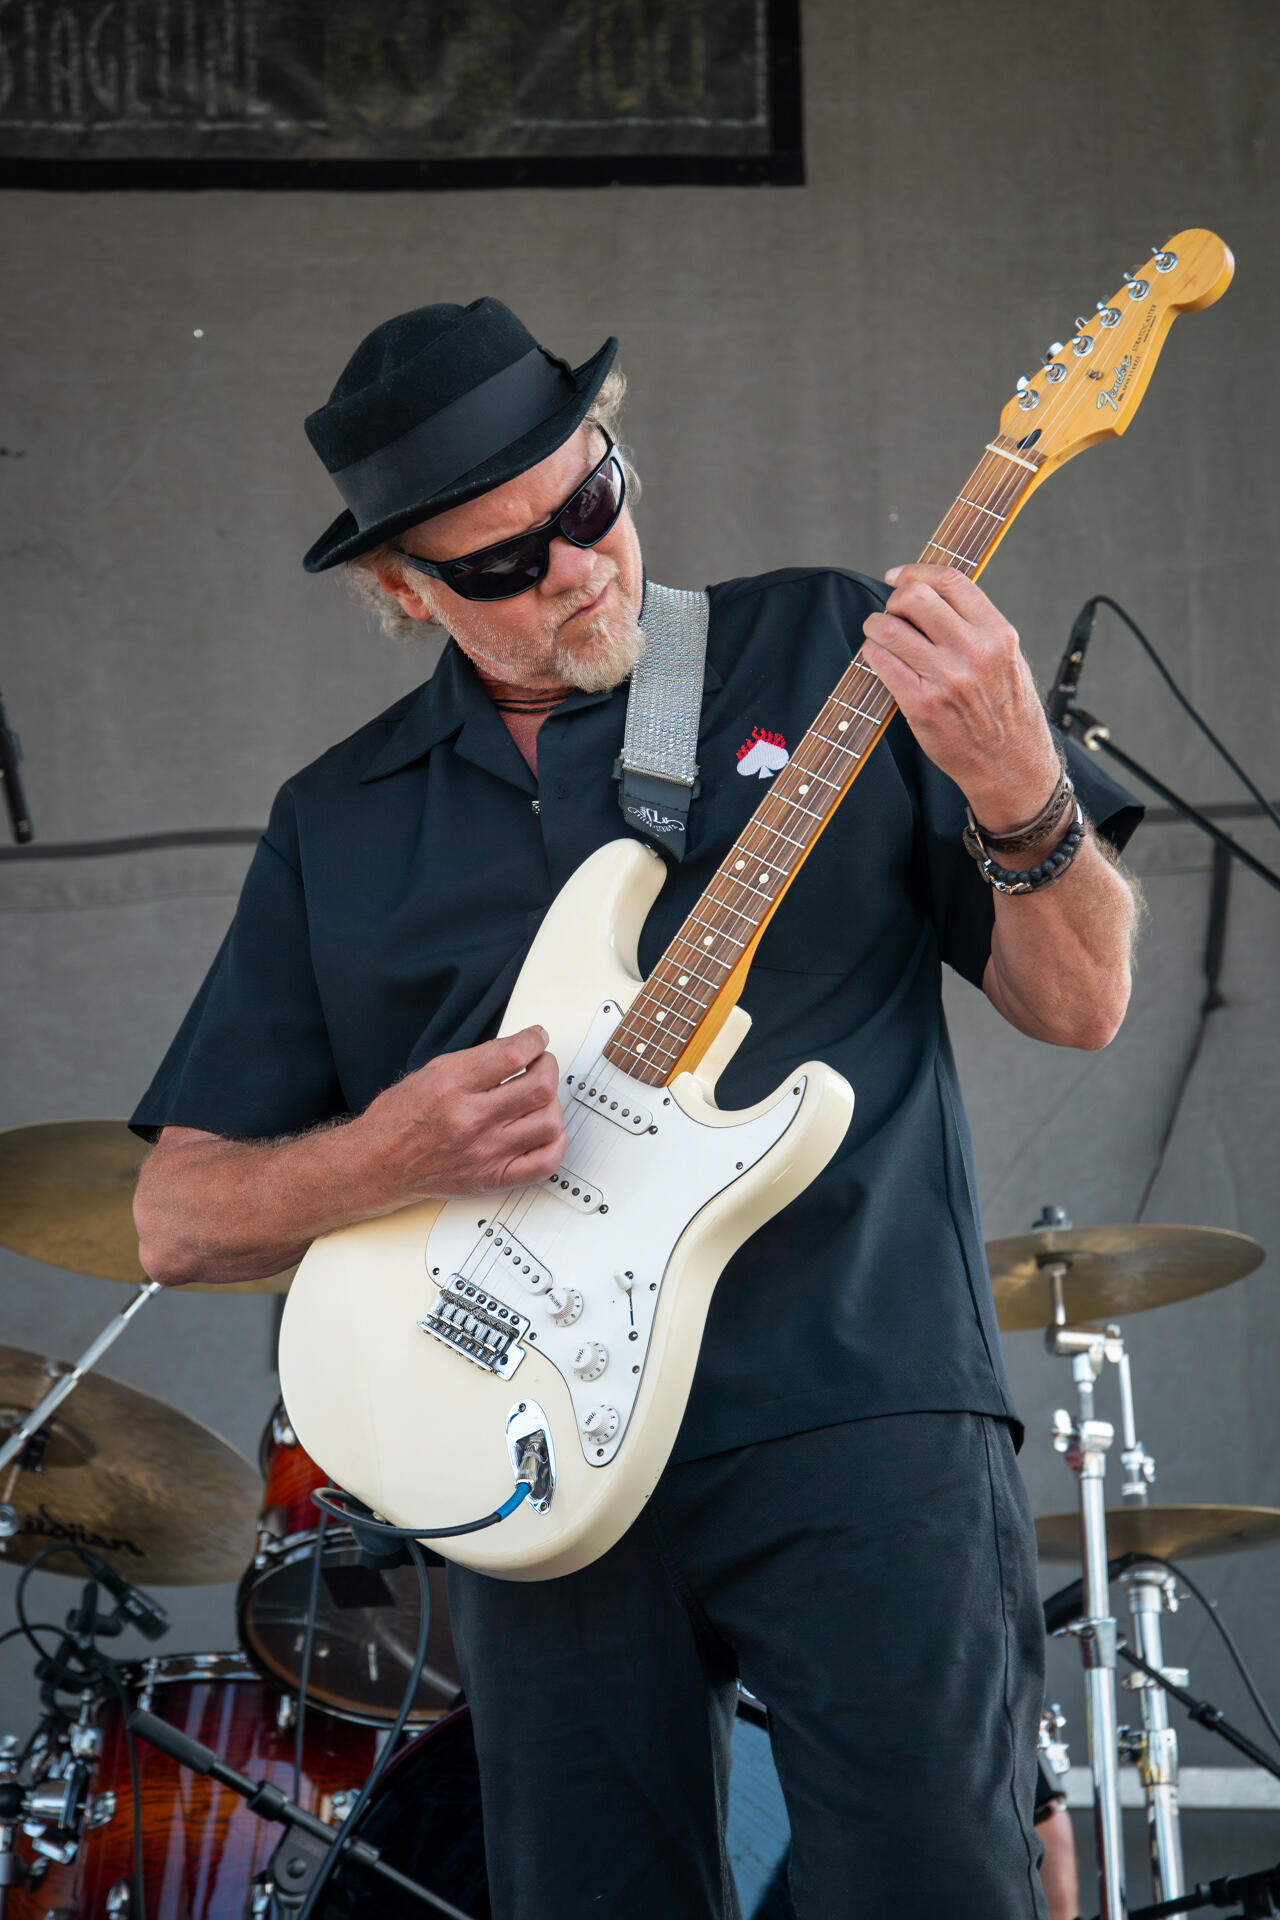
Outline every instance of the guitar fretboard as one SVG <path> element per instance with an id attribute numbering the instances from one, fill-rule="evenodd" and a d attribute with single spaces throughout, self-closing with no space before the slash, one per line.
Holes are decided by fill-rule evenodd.
<path id="1" fill-rule="evenodd" d="M 604 1050 L 608 1059 L 651 1087 L 665 1084 L 706 1050 L 695 1044 L 712 1009 L 723 1015 L 737 1000 L 754 947 L 790 883 L 896 712 L 895 701 L 860 652 L 853 660 L 668 947 Z M 992 442 L 920 557 L 923 562 L 951 566 L 975 578 L 1028 493 L 1041 463 L 1027 446 L 1002 435 Z"/>

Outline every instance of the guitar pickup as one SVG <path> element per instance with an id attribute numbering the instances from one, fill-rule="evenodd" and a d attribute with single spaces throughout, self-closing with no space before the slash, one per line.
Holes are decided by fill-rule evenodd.
<path id="1" fill-rule="evenodd" d="M 531 1293 L 542 1294 L 551 1286 L 553 1277 L 549 1269 L 520 1241 L 511 1234 L 503 1224 L 499 1223 L 485 1228 L 485 1238 L 490 1241 L 495 1257 L 494 1270 L 501 1271 L 498 1262 L 509 1262 L 515 1278 Z"/>
<path id="2" fill-rule="evenodd" d="M 580 1213 L 593 1213 L 599 1211 L 603 1203 L 603 1195 L 598 1185 L 573 1173 L 567 1166 L 563 1165 L 549 1177 L 542 1190 L 552 1193 Z"/>
<path id="3" fill-rule="evenodd" d="M 625 1132 L 639 1135 L 646 1132 L 651 1124 L 651 1113 L 646 1107 L 636 1104 L 624 1093 L 621 1099 L 613 1097 L 613 1090 L 596 1088 L 584 1080 L 579 1080 L 573 1090 L 573 1100 L 617 1125 Z"/>
<path id="4" fill-rule="evenodd" d="M 530 1320 L 456 1273 L 440 1287 L 436 1300 L 417 1325 L 487 1372 L 509 1379 L 525 1356 L 526 1350 L 518 1341 L 529 1330 Z"/>

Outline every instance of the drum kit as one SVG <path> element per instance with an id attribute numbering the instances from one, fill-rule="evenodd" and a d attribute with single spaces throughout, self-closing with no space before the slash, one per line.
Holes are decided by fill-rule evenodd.
<path id="1" fill-rule="evenodd" d="M 47 1263 L 134 1284 L 139 1291 L 74 1365 L 0 1346 L 0 1559 L 19 1567 L 16 1627 L 35 1647 L 44 1715 L 28 1738 L 0 1738 L 0 1915 L 5 1920 L 263 1920 L 304 1911 L 322 1860 L 328 1873 L 316 1920 L 396 1919 L 433 1910 L 481 1919 L 488 1913 L 477 1768 L 439 1565 L 428 1568 L 429 1623 L 423 1651 L 419 1571 L 369 1565 L 350 1529 L 322 1521 L 310 1495 L 326 1481 L 276 1404 L 263 1432 L 257 1469 L 223 1438 L 163 1401 L 93 1371 L 100 1356 L 158 1290 L 139 1269 L 129 1201 L 144 1149 L 119 1121 L 34 1126 L 0 1133 L 0 1244 Z M 1146 1802 L 1154 1898 L 1162 1915 L 1227 1900 L 1186 1895 L 1177 1812 L 1177 1746 L 1168 1695 L 1222 1718 L 1186 1692 L 1187 1674 L 1164 1665 L 1162 1617 L 1177 1608 L 1178 1562 L 1280 1542 L 1280 1509 L 1151 1504 L 1154 1461 L 1138 1439 L 1129 1353 L 1114 1320 L 1230 1284 L 1260 1263 L 1263 1249 L 1241 1234 L 1177 1226 L 1072 1227 L 1055 1208 L 1027 1235 L 988 1246 L 998 1317 L 1005 1331 L 1043 1327 L 1051 1351 L 1071 1361 L 1079 1409 L 1055 1413 L 1052 1438 L 1077 1480 L 1077 1508 L 1037 1522 L 1041 1558 L 1080 1563 L 1084 1579 L 1046 1606 L 1049 1625 L 1076 1637 L 1083 1659 L 1102 1920 L 1138 1920 L 1126 1903 L 1118 1789 L 1120 1759 L 1136 1760 Z M 111 1660 L 98 1644 L 130 1626 L 154 1641 L 169 1625 L 149 1588 L 237 1581 L 238 1650 Z M 37 1567 L 86 1582 L 64 1628 L 31 1624 L 22 1589 Z M 1114 1429 L 1095 1416 L 1094 1389 L 1108 1366 L 1120 1384 L 1124 1478 L 1119 1505 L 1106 1507 L 1102 1486 Z M 1280 1913 L 1268 1890 L 1217 1882 L 1246 1913 Z M 1139 1729 L 1118 1726 L 1117 1661 L 1141 1708 Z M 1042 1727 L 1044 1756 L 1059 1774 L 1068 1764 L 1056 1710 Z M 1131 1646 L 1110 1610 L 1110 1578 L 1118 1576 L 1129 1604 Z M 1276 1762 L 1238 1735 L 1235 1744 L 1280 1775 Z M 234 1289 L 281 1293 L 289 1275 Z M 761 1706 L 744 1695 L 743 1719 L 760 1721 Z M 340 1828 L 344 1847 L 335 1863 L 325 1857 Z"/>

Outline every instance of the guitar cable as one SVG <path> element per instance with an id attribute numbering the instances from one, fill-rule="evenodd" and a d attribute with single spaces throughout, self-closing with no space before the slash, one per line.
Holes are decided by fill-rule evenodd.
<path id="1" fill-rule="evenodd" d="M 326 1854 L 297 1920 L 312 1920 L 319 1910 L 318 1902 L 333 1873 L 344 1850 L 344 1836 L 354 1837 L 361 1819 L 389 1761 L 399 1746 L 418 1687 L 426 1655 L 431 1612 L 430 1593 L 426 1558 L 416 1539 L 408 1538 L 404 1543 L 417 1571 L 420 1593 L 420 1614 L 417 1639 L 408 1682 L 394 1721 L 366 1779 Z M 336 1511 L 321 1499 L 319 1493 L 312 1493 L 312 1500 L 324 1510 Z"/>
<path id="2" fill-rule="evenodd" d="M 299 1676 L 295 1726 L 293 1782 L 292 1798 L 297 1803 L 301 1803 L 301 1789 L 304 1760 L 304 1735 L 308 1688 L 318 1614 L 319 1588 L 329 1514 L 321 1510 L 311 1558 L 307 1610 Z"/>
<path id="3" fill-rule="evenodd" d="M 446 1527 L 425 1525 L 399 1526 L 376 1519 L 367 1507 L 340 1488 L 330 1486 L 314 1491 L 311 1496 L 312 1502 L 325 1513 L 352 1527 L 357 1536 L 365 1532 L 407 1543 L 423 1539 L 439 1539 L 462 1536 L 486 1529 L 509 1517 L 532 1492 L 532 1479 L 521 1478 L 512 1495 L 497 1509 L 475 1521 Z M 526 1462 L 522 1455 L 521 1468 L 522 1473 Z"/>
<path id="4" fill-rule="evenodd" d="M 417 1694 L 426 1657 L 431 1615 L 431 1599 L 426 1558 L 419 1539 L 455 1537 L 489 1528 L 513 1513 L 532 1492 L 532 1480 L 521 1478 L 511 1496 L 499 1508 L 475 1521 L 449 1527 L 398 1527 L 375 1518 L 368 1508 L 341 1489 L 331 1486 L 313 1491 L 310 1498 L 321 1514 L 321 1539 L 327 1518 L 335 1518 L 350 1526 L 357 1541 L 366 1532 L 394 1541 L 409 1555 L 417 1571 L 420 1593 L 420 1614 L 417 1640 L 406 1686 L 397 1713 L 370 1771 L 327 1854 L 298 1920 L 314 1920 L 321 1894 L 331 1878 L 343 1848 L 342 1835 L 352 1835 L 402 1737 Z M 302 1728 L 307 1670 L 318 1602 L 320 1540 L 314 1551 L 303 1669 L 300 1684 L 295 1753 L 295 1801 L 302 1768 Z M 525 1455 L 521 1457 L 521 1470 L 525 1470 Z"/>

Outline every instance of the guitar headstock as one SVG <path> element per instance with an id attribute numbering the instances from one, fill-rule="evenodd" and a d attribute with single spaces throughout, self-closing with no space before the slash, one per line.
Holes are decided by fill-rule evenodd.
<path id="1" fill-rule="evenodd" d="M 1103 437 L 1125 433 L 1148 382 L 1175 315 L 1215 303 L 1229 285 L 1235 269 L 1231 252 L 1217 235 L 1207 230 L 1191 229 L 1178 233 L 1131 274 L 1126 274 L 1120 289 L 1087 320 L 1081 319 L 1071 339 L 1053 346 L 1036 375 L 1019 382 L 1019 390 L 1001 412 L 1000 431 L 1003 438 L 1037 458 L 1040 478 Z"/>

